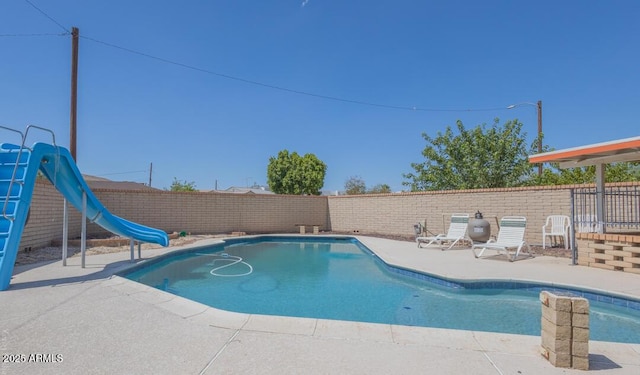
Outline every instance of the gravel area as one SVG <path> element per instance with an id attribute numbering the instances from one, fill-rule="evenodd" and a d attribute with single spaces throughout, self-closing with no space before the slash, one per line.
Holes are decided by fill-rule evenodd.
<path id="1" fill-rule="evenodd" d="M 56 261 L 62 259 L 62 247 L 51 246 L 30 251 L 19 251 L 16 260 L 16 265 L 23 265 L 48 261 Z M 91 255 L 109 253 L 130 251 L 130 245 L 122 246 L 99 246 L 87 247 L 86 251 L 86 255 Z M 186 245 L 202 239 L 221 237 L 221 235 L 189 235 L 173 239 L 170 239 L 170 246 L 175 246 Z M 80 247 L 74 246 L 68 246 L 67 251 L 68 257 L 80 256 Z M 161 248 L 161 245 L 146 243 L 141 244 L 142 249 L 148 249 Z M 113 237 L 109 239 L 116 239 L 119 237 Z"/>

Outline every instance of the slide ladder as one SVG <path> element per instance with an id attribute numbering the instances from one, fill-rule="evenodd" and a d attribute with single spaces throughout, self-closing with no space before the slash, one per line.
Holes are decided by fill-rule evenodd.
<path id="1" fill-rule="evenodd" d="M 27 133 L 32 126 L 28 127 L 24 135 L 16 130 L 0 126 L 0 128 L 16 132 L 21 135 L 22 141 L 20 145 L 6 143 L 0 144 L 0 199 L 4 197 L 0 219 L 0 291 L 6 290 L 9 286 L 23 230 L 27 222 L 30 205 L 38 170 L 49 180 L 71 205 L 79 211 L 84 211 L 88 219 L 115 234 L 142 242 L 148 242 L 168 246 L 169 240 L 166 232 L 129 221 L 112 214 L 105 208 L 90 190 L 67 149 L 55 145 L 55 137 L 53 137 L 54 144 L 36 143 L 30 148 L 24 145 Z"/>
<path id="2" fill-rule="evenodd" d="M 21 152 L 8 152 L 4 149 L 0 151 L 0 197 L 6 197 L 2 203 L 2 214 L 0 217 L 0 290 L 5 290 L 8 286 L 16 257 L 22 230 L 25 224 L 29 209 L 28 204 L 21 203 L 22 192 L 24 188 L 24 177 L 27 167 L 28 161 L 31 155 L 29 151 Z"/>

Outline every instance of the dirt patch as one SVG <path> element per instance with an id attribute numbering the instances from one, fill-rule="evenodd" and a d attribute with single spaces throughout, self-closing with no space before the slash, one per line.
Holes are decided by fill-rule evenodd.
<path id="1" fill-rule="evenodd" d="M 18 251 L 15 265 L 23 265 L 47 261 L 56 261 L 62 259 L 62 246 L 52 246 L 30 251 Z M 101 239 L 101 241 L 107 241 L 107 246 L 100 246 L 98 245 L 89 247 L 89 240 L 86 252 L 87 255 L 91 255 L 120 252 L 130 251 L 129 239 L 124 239 L 120 237 L 113 237 L 106 239 Z M 228 237 L 228 235 L 187 235 L 185 236 L 170 236 L 170 246 L 178 246 L 187 245 L 203 239 L 222 237 Z M 80 256 L 80 247 L 77 245 L 68 245 L 67 252 L 68 257 Z M 163 247 L 156 244 L 144 243 L 140 247 L 145 250 Z M 101 242 L 94 240 L 90 243 L 97 244 Z M 135 248 L 137 252 L 137 244 Z"/>

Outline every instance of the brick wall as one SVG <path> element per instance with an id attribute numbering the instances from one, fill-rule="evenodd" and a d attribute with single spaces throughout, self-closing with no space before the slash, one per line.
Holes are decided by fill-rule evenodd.
<path id="1" fill-rule="evenodd" d="M 409 236 L 413 235 L 413 225 L 419 222 L 425 223 L 428 230 L 434 233 L 446 233 L 451 213 L 468 213 L 472 215 L 479 210 L 491 225 L 492 234 L 497 234 L 496 219 L 509 215 L 525 216 L 527 220 L 526 240 L 532 244 L 540 244 L 542 240 L 541 229 L 548 215 L 555 214 L 570 215 L 570 187 L 541 187 L 428 192 L 355 196 L 333 196 L 328 198 L 331 228 L 336 231 L 389 234 Z"/>
<path id="2" fill-rule="evenodd" d="M 570 190 L 572 186 L 495 189 L 346 196 L 302 196 L 190 192 L 99 190 L 92 191 L 112 213 L 128 220 L 170 232 L 186 231 L 195 234 L 219 234 L 235 232 L 258 233 L 299 233 L 296 224 L 319 225 L 321 231 L 328 230 L 353 233 L 413 236 L 413 224 L 424 222 L 431 233 L 446 233 L 451 213 L 468 213 L 472 215 L 479 210 L 490 223 L 493 235 L 497 234 L 496 219 L 508 215 L 524 216 L 528 219 L 525 240 L 530 244 L 542 244 L 541 230 L 547 216 L 553 214 L 570 215 Z M 578 264 L 628 272 L 640 273 L 640 235 L 577 233 Z M 63 198 L 47 180 L 38 180 L 35 184 L 29 219 L 22 236 L 19 249 L 44 247 L 62 238 Z M 81 233 L 81 214 L 74 208 L 69 206 L 69 239 L 79 238 Z M 87 224 L 88 236 L 108 234 L 105 230 L 94 224 Z"/>
<path id="3" fill-rule="evenodd" d="M 327 197 L 307 196 L 187 192 L 152 191 L 126 192 L 115 190 L 96 190 L 94 192 L 104 205 L 114 214 L 138 223 L 172 232 L 187 231 L 195 234 L 228 233 L 235 231 L 241 231 L 249 233 L 274 233 L 278 232 L 291 233 L 297 231 L 296 224 L 308 224 L 319 225 L 321 230 L 329 230 Z M 93 225 L 91 231 L 95 231 L 97 226 Z"/>
<path id="4" fill-rule="evenodd" d="M 457 212 L 473 214 L 479 210 L 490 223 L 493 235 L 497 233 L 496 219 L 506 215 L 518 215 L 528 217 L 526 240 L 533 245 L 541 243 L 541 227 L 549 214 L 570 214 L 570 186 L 542 187 L 411 193 L 329 197 L 189 192 L 99 190 L 93 192 L 111 212 L 128 220 L 171 232 L 184 231 L 196 234 L 241 231 L 249 233 L 297 233 L 296 224 L 320 225 L 321 230 L 413 236 L 413 225 L 420 221 L 427 224 L 427 229 L 434 233 L 445 233 L 450 215 Z M 34 191 L 30 221 L 25 229 L 20 247 L 41 247 L 62 236 L 62 196 L 46 181 L 38 181 Z M 70 208 L 69 238 L 80 236 L 80 215 L 74 208 Z M 94 224 L 88 224 L 90 236 L 106 232 Z"/>
<path id="5" fill-rule="evenodd" d="M 618 271 L 640 274 L 640 235 L 618 233 L 620 234 L 606 233 L 607 234 L 590 233 L 577 233 L 576 235 L 578 250 L 578 264 L 586 266 Z"/>
<path id="6" fill-rule="evenodd" d="M 35 183 L 28 221 L 23 232 L 19 249 L 30 247 L 34 249 L 49 246 L 53 239 L 62 238 L 63 224 L 64 197 L 47 181 L 49 180 L 39 179 Z M 81 216 L 75 208 L 69 206 L 69 238 L 79 237 L 81 233 Z"/>
<path id="7" fill-rule="evenodd" d="M 294 233 L 298 231 L 297 224 L 319 225 L 321 230 L 329 230 L 327 197 L 274 195 L 150 191 L 94 190 L 94 194 L 111 213 L 134 222 L 171 232 L 185 231 L 195 234 L 214 234 L 241 231 L 249 233 Z M 23 233 L 19 249 L 30 247 L 34 249 L 49 246 L 51 242 L 62 238 L 63 208 L 63 198 L 47 180 L 36 182 L 32 199 L 30 219 Z M 76 209 L 69 206 L 69 238 L 79 238 L 81 231 L 81 215 Z M 88 236 L 103 235 L 109 233 L 97 225 L 89 223 L 87 227 Z"/>

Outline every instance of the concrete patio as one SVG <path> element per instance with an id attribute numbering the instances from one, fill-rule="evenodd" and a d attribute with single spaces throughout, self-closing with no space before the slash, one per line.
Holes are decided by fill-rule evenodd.
<path id="1" fill-rule="evenodd" d="M 0 351 L 3 355 L 0 374 L 246 374 L 339 374 L 435 373 L 442 374 L 580 374 L 584 371 L 552 367 L 539 353 L 540 337 L 326 320 L 240 314 L 215 309 L 112 275 L 131 266 L 128 252 L 87 256 L 85 269 L 80 267 L 80 257 L 69 258 L 67 268 L 58 261 L 16 267 L 9 291 L 0 292 Z M 442 251 L 438 249 L 418 249 L 414 243 L 367 237 L 357 238 L 388 263 L 455 279 L 491 279 L 536 281 L 601 290 L 640 299 L 640 275 L 570 265 L 570 258 L 538 257 L 511 263 L 496 259 L 475 259 L 469 249 Z M 600 374 L 640 374 L 640 344 L 625 344 L 590 341 L 590 369 Z M 179 248 L 143 250 L 143 258 L 150 258 Z M 27 363 L 5 362 L 5 355 L 26 355 Z M 195 245 L 211 244 L 217 240 L 204 240 Z"/>

